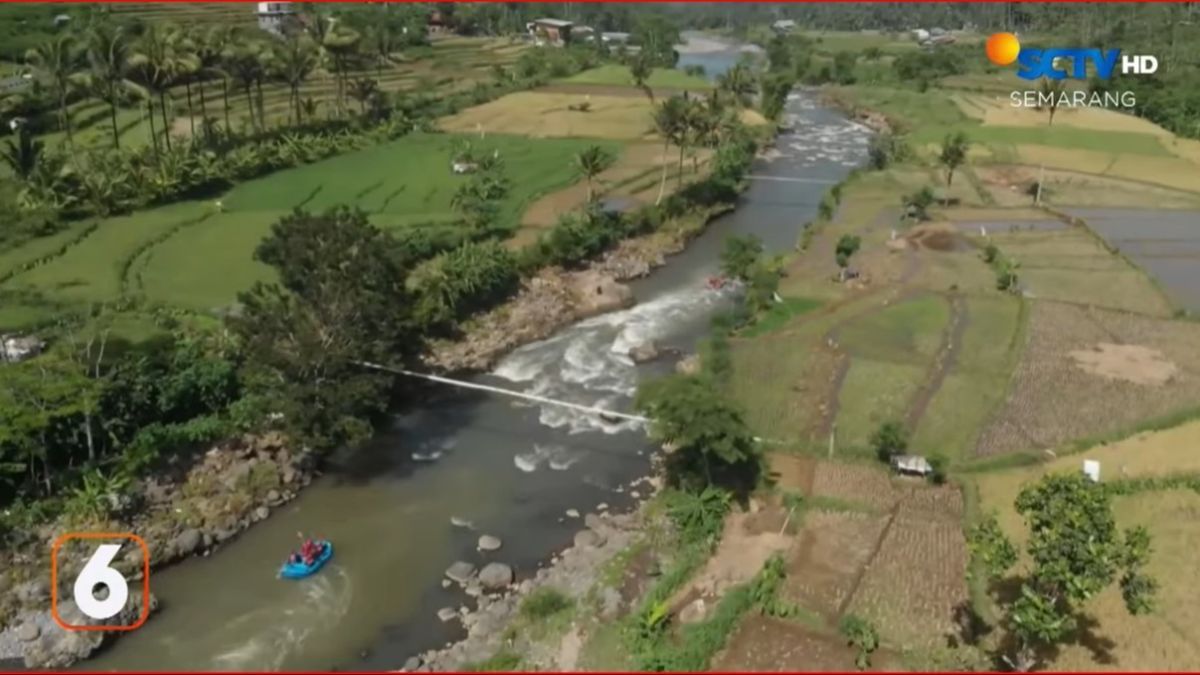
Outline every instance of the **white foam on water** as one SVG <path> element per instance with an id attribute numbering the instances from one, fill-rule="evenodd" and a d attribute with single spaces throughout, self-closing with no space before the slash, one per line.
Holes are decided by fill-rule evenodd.
<path id="1" fill-rule="evenodd" d="M 245 614 L 226 623 L 216 638 L 223 641 L 228 634 L 228 640 L 236 640 L 237 644 L 222 651 L 214 650 L 210 666 L 216 670 L 281 670 L 289 657 L 295 655 L 310 635 L 335 630 L 350 609 L 353 592 L 351 580 L 344 568 L 330 563 L 318 574 L 308 579 L 285 582 L 295 586 L 296 594 L 282 609 L 276 604 Z"/>

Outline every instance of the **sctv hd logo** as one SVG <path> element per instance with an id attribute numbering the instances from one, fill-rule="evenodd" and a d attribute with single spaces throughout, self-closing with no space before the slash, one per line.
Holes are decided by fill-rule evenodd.
<path id="1" fill-rule="evenodd" d="M 1159 61 L 1152 55 L 1121 55 L 1121 49 L 1102 50 L 1097 48 L 1055 48 L 1045 49 L 1023 48 L 1013 33 L 997 33 L 990 36 L 986 43 L 986 54 L 993 64 L 1004 66 L 1017 62 L 1019 66 L 1017 74 L 1021 79 L 1036 80 L 1044 77 L 1054 80 L 1061 80 L 1066 78 L 1087 79 L 1089 62 L 1093 65 L 1096 77 L 1103 80 L 1110 79 L 1119 61 L 1122 75 L 1146 75 L 1156 73 Z"/>

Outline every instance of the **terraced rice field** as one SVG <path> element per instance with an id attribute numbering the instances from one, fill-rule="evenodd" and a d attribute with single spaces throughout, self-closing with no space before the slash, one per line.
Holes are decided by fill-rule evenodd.
<path id="1" fill-rule="evenodd" d="M 29 244 L 31 251 L 7 254 L 0 262 L 14 265 L 62 250 L 60 254 L 40 266 L 14 274 L 0 289 L 43 292 L 48 298 L 70 302 L 106 302 L 129 296 L 143 296 L 153 301 L 207 312 L 226 306 L 255 281 L 270 279 L 269 269 L 252 260 L 253 249 L 280 217 L 298 206 L 316 212 L 341 203 L 363 208 L 380 227 L 457 227 L 450 201 L 456 186 L 468 178 L 454 175 L 448 168 L 455 136 L 443 134 L 412 134 L 396 141 L 240 184 L 221 199 L 222 211 L 212 202 L 186 202 L 106 220 L 75 244 L 64 246 L 80 234 L 74 230 Z M 539 196 L 577 180 L 571 168 L 572 157 L 586 146 L 597 142 L 616 155 L 620 146 L 599 141 L 560 139 L 533 141 L 525 138 L 496 135 L 478 145 L 484 151 L 497 150 L 504 159 L 512 187 L 500 209 L 497 224 L 514 230 L 525 207 Z"/>
<path id="2" fill-rule="evenodd" d="M 1088 226 L 1161 283 L 1176 306 L 1200 313 L 1200 211 L 1169 211 L 1156 209 L 1072 209 L 1068 213 L 1084 220 Z"/>

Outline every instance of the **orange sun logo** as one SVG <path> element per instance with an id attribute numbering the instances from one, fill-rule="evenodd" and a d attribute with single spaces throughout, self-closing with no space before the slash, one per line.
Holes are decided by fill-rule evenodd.
<path id="1" fill-rule="evenodd" d="M 1005 66 L 1015 62 L 1020 52 L 1020 44 L 1016 36 L 1011 33 L 1003 32 L 991 35 L 986 42 L 986 53 L 990 61 L 996 65 Z"/>

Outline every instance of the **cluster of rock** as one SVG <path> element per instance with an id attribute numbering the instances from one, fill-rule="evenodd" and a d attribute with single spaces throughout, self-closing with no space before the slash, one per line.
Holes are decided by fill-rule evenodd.
<path id="1" fill-rule="evenodd" d="M 92 653 L 111 632 L 63 630 L 51 618 L 46 563 L 51 543 L 63 533 L 88 529 L 135 533 L 145 541 L 153 568 L 196 554 L 205 555 L 253 524 L 268 517 L 273 509 L 293 499 L 300 488 L 310 483 L 315 460 L 306 452 L 292 453 L 281 434 L 271 433 L 258 436 L 244 436 L 212 448 L 191 465 L 141 481 L 132 492 L 124 509 L 134 515 L 87 527 L 59 520 L 33 532 L 13 533 L 0 561 L 0 659 L 19 659 L 29 668 L 63 668 Z M 93 551 L 85 546 L 63 546 L 58 553 L 60 616 L 79 611 L 69 599 L 73 594 L 71 584 Z M 141 547 L 131 547 L 112 565 L 132 581 L 142 578 L 144 564 Z M 108 621 L 113 624 L 129 624 L 127 613 L 141 608 L 141 599 L 131 587 L 131 603 L 122 614 Z M 151 596 L 149 606 L 155 608 L 158 602 Z"/>
<path id="2" fill-rule="evenodd" d="M 550 587 L 580 602 L 592 590 L 606 563 L 633 543 L 638 531 L 639 513 L 612 515 L 605 511 L 583 515 L 584 528 L 575 534 L 573 545 L 552 559 L 549 566 L 538 570 L 534 576 L 517 582 L 512 568 L 500 563 L 489 563 L 477 572 L 471 563 L 457 562 L 446 571 L 446 576 L 476 598 L 476 608 L 472 611 L 465 607 L 440 609 L 439 618 L 444 621 L 461 620 L 468 637 L 441 650 L 434 650 L 409 659 L 403 670 L 424 672 L 461 670 L 464 666 L 485 660 L 504 648 L 512 648 L 505 630 L 518 614 L 522 599 L 539 588 Z M 615 619 L 622 610 L 620 593 L 614 587 L 599 591 L 599 613 L 608 620 Z M 520 645 L 524 667 L 540 664 L 554 668 L 553 655 L 537 655 L 538 645 Z"/>
<path id="3" fill-rule="evenodd" d="M 502 356 L 516 347 L 548 337 L 556 331 L 579 320 L 628 307 L 635 303 L 632 291 L 611 276 L 595 270 L 569 272 L 559 268 L 546 268 L 528 280 L 513 300 L 477 318 L 460 339 L 435 342 L 425 357 L 426 364 L 442 370 L 454 372 L 487 370 Z"/>

